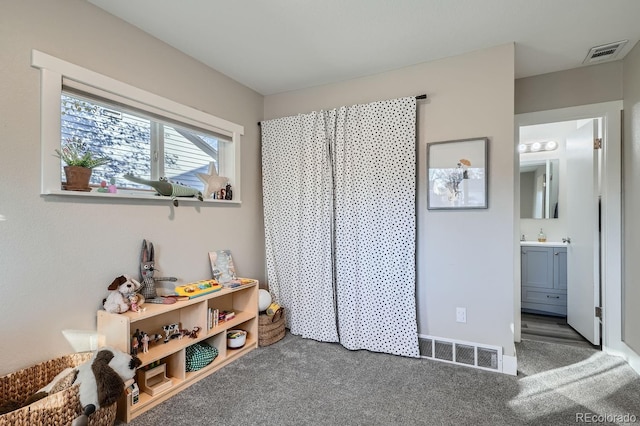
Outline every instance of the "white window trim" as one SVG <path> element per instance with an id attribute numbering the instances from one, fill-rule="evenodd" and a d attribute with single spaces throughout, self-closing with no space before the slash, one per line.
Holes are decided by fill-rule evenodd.
<path id="1" fill-rule="evenodd" d="M 41 195 L 61 195 L 87 197 L 152 199 L 166 201 L 167 197 L 158 197 L 154 192 L 127 190 L 120 190 L 115 194 L 93 192 L 65 191 L 60 188 L 60 161 L 54 154 L 56 148 L 60 148 L 61 121 L 60 112 L 60 101 L 63 79 L 71 80 L 122 99 L 126 99 L 128 103 L 182 122 L 230 136 L 231 140 L 231 149 L 221 150 L 223 169 L 219 171 L 219 175 L 228 177 L 233 188 L 233 200 L 205 200 L 204 202 L 241 204 L 240 164 L 241 144 L 241 137 L 244 133 L 244 127 L 239 125 L 146 91 L 33 49 L 31 65 L 41 71 Z M 179 197 L 180 201 L 200 201 L 195 198 Z"/>

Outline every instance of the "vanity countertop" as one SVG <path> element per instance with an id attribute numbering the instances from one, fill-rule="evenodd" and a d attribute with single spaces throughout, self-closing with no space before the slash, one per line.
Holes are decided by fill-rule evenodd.
<path id="1" fill-rule="evenodd" d="M 566 247 L 568 243 L 560 242 L 552 242 L 546 241 L 548 242 L 530 241 L 520 241 L 520 245 L 523 246 L 537 246 L 558 247 Z"/>

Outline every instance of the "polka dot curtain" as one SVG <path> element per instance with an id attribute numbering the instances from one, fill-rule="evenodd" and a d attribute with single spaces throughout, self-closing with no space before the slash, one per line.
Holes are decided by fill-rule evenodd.
<path id="1" fill-rule="evenodd" d="M 291 333 L 323 341 L 339 342 L 349 349 L 361 349 L 415 357 L 419 356 L 415 304 L 415 227 L 416 151 L 415 136 L 416 100 L 408 97 L 266 121 L 262 123 L 263 182 L 268 280 L 271 291 L 278 302 L 287 308 L 287 320 Z"/>

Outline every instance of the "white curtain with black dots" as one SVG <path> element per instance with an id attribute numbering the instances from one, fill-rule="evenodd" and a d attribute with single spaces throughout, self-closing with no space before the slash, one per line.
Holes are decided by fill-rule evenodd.
<path id="1" fill-rule="evenodd" d="M 292 334 L 324 341 L 338 341 L 349 349 L 362 349 L 414 357 L 419 357 L 415 299 L 415 203 L 416 151 L 415 136 L 416 100 L 408 97 L 266 121 L 262 122 L 262 146 L 263 186 L 268 282 L 272 295 L 286 309 L 288 326 Z"/>
<path id="2" fill-rule="evenodd" d="M 285 308 L 285 318 L 291 333 L 320 341 L 338 342 L 333 285 L 332 234 L 332 188 L 329 148 L 327 139 L 324 114 L 320 112 L 262 122 L 262 162 L 266 257 L 269 290 L 277 302 Z"/>
<path id="3" fill-rule="evenodd" d="M 333 152 L 335 215 L 335 266 L 340 343 L 348 349 L 361 349 L 415 357 L 419 356 L 415 297 L 416 167 L 415 119 L 416 100 L 412 97 L 341 108 L 337 112 L 333 142 Z"/>

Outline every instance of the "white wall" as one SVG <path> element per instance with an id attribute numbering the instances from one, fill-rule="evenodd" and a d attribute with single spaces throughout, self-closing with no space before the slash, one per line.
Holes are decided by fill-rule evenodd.
<path id="1" fill-rule="evenodd" d="M 624 139 L 624 254 L 624 262 L 623 295 L 624 299 L 623 312 L 623 341 L 640 355 L 640 311 L 637 306 L 640 299 L 640 264 L 637 257 L 640 252 L 640 223 L 637 218 L 640 210 L 640 193 L 638 189 L 640 183 L 640 45 L 636 45 L 632 51 L 625 57 L 624 66 L 624 120 L 625 124 Z"/>
<path id="2" fill-rule="evenodd" d="M 514 46 L 509 44 L 464 55 L 340 83 L 265 97 L 264 116 L 268 119 L 339 106 L 427 93 L 428 100 L 418 102 L 418 278 L 417 287 L 419 331 L 423 334 L 494 345 L 503 347 L 506 355 L 513 355 L 514 283 L 517 224 L 514 220 L 515 203 L 514 172 L 515 155 L 514 136 Z M 489 136 L 489 206 L 487 210 L 463 211 L 426 211 L 426 145 L 430 142 Z M 455 323 L 455 307 L 467 307 L 467 324 Z"/>
<path id="3" fill-rule="evenodd" d="M 21 0 L 0 2 L 0 148 L 0 214 L 7 219 L 0 222 L 0 328 L 3 332 L 0 354 L 0 375 L 72 350 L 61 334 L 62 329 L 95 329 L 96 313 L 111 281 L 121 273 L 138 274 L 139 251 L 144 237 L 155 243 L 158 274 L 177 276 L 180 283 L 211 277 L 207 251 L 231 248 L 240 275 L 264 279 L 264 247 L 261 200 L 259 142 L 256 122 L 262 119 L 263 101 L 262 96 L 84 1 Z M 31 49 L 36 49 L 246 127 L 242 148 L 242 179 L 243 202 L 241 206 L 202 205 L 183 203 L 176 209 L 168 203 L 116 200 L 109 203 L 93 200 L 40 196 L 40 163 L 39 70 L 30 67 Z"/>

